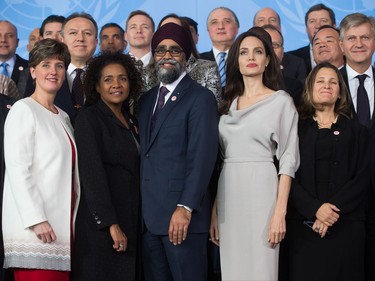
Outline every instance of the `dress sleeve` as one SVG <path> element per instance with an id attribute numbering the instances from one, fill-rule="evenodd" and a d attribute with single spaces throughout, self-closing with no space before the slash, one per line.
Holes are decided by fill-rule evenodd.
<path id="1" fill-rule="evenodd" d="M 294 178 L 295 173 L 299 166 L 300 156 L 299 158 L 298 129 L 298 114 L 293 103 L 292 99 L 288 96 L 283 104 L 279 104 L 282 108 L 280 119 L 276 152 L 276 156 L 279 161 L 279 175 L 283 174 Z"/>

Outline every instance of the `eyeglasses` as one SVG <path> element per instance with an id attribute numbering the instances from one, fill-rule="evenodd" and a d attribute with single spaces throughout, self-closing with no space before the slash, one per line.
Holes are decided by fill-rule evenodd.
<path id="1" fill-rule="evenodd" d="M 168 51 L 172 57 L 180 57 L 183 51 L 182 49 L 176 48 L 172 48 L 168 50 L 168 49 L 161 48 L 157 48 L 156 50 L 155 48 L 155 55 L 159 57 L 164 57 Z"/>

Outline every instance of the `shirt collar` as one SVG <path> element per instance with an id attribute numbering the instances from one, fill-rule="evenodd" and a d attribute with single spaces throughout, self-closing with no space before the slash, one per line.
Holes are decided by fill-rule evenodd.
<path id="1" fill-rule="evenodd" d="M 356 76 L 361 74 L 365 74 L 372 79 L 373 79 L 373 75 L 372 66 L 370 65 L 368 69 L 363 73 L 359 73 L 357 72 L 353 69 L 347 64 L 346 65 L 347 74 L 348 78 L 348 81 L 350 81 L 357 78 L 356 77 Z"/>
<path id="2" fill-rule="evenodd" d="M 160 87 L 165 86 L 171 94 L 173 92 L 179 83 L 185 76 L 187 73 L 185 70 L 179 77 L 178 79 L 171 83 L 166 85 L 163 85 L 160 81 L 159 87 L 159 91 L 160 89 Z"/>
<path id="3" fill-rule="evenodd" d="M 151 51 L 149 52 L 140 58 L 138 58 L 130 52 L 129 51 L 129 55 L 130 55 L 135 58 L 136 61 L 141 60 L 143 64 L 144 67 L 148 65 L 149 64 L 152 57 L 152 55 Z"/>
<path id="4" fill-rule="evenodd" d="M 6 61 L 3 62 L 6 63 L 7 63 L 11 70 L 12 69 L 13 69 L 15 65 L 16 57 L 15 55 L 13 56 L 9 59 Z"/>
<path id="5" fill-rule="evenodd" d="M 227 54 L 228 54 L 229 50 L 229 49 L 225 51 L 220 51 L 214 47 L 212 48 L 215 59 L 217 62 L 219 61 L 220 57 L 219 53 L 224 52 Z M 227 58 L 227 57 L 228 56 L 224 57 Z"/>
<path id="6" fill-rule="evenodd" d="M 70 63 L 68 67 L 67 72 L 68 76 L 71 76 L 74 72 L 77 67 L 75 66 L 71 63 Z M 86 70 L 87 66 L 85 66 L 81 68 L 84 70 Z"/>

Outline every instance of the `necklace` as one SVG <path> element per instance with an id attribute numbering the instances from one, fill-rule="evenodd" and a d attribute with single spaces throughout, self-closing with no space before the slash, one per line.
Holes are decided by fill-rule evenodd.
<path id="1" fill-rule="evenodd" d="M 316 116 L 313 116 L 313 120 L 317 122 L 319 128 L 331 128 L 332 124 L 337 122 L 337 120 L 338 116 L 336 116 L 334 120 L 332 122 L 324 123 L 319 121 Z"/>

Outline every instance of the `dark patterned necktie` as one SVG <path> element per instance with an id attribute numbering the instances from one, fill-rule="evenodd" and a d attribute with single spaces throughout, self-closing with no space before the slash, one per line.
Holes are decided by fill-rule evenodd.
<path id="1" fill-rule="evenodd" d="M 84 102 L 83 87 L 81 76 L 81 75 L 83 72 L 83 70 L 79 68 L 77 68 L 75 69 L 76 75 L 73 81 L 72 88 L 72 94 L 74 102 L 74 106 L 77 110 L 78 109 L 82 107 Z"/>
<path id="2" fill-rule="evenodd" d="M 370 110 L 369 101 L 368 97 L 367 92 L 364 86 L 364 82 L 367 77 L 367 75 L 366 74 L 362 74 L 355 77 L 359 79 L 359 86 L 357 92 L 357 115 L 360 123 L 365 126 L 369 128 L 370 120 Z"/>
<path id="3" fill-rule="evenodd" d="M 220 76 L 221 84 L 222 87 L 224 87 L 226 83 L 226 62 L 225 58 L 226 56 L 226 52 L 220 52 L 219 55 L 220 56 L 219 61 L 218 67 Z"/>
<path id="4" fill-rule="evenodd" d="M 162 86 L 160 89 L 156 107 L 153 115 L 151 119 L 151 132 L 152 132 L 155 126 L 157 119 L 158 116 L 160 112 L 164 106 L 165 102 L 165 97 L 169 92 L 169 91 L 166 87 Z"/>

